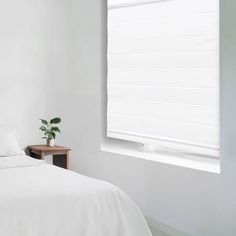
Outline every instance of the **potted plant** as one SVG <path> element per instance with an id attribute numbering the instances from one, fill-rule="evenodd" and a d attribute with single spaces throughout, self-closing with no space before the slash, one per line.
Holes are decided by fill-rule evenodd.
<path id="1" fill-rule="evenodd" d="M 61 122 L 61 118 L 57 117 L 55 118 L 54 118 L 49 121 L 48 121 L 44 119 L 40 119 L 42 123 L 41 127 L 39 128 L 42 132 L 43 130 L 44 137 L 43 135 L 42 139 L 47 139 L 47 145 L 50 146 L 54 146 L 54 141 L 56 137 L 56 133 L 58 132 L 62 132 L 60 130 L 55 124 L 59 124 Z"/>

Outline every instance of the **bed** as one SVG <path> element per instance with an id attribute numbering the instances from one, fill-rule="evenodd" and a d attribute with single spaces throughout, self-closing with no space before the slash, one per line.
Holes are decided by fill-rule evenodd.
<path id="1" fill-rule="evenodd" d="M 29 157 L 23 154 L 11 156 L 0 156 L 0 180 L 1 184 L 0 193 L 0 235 L 3 236 L 152 236 L 143 216 L 132 200 L 118 188 L 108 183 L 80 175 L 71 171 L 63 169 Z"/>

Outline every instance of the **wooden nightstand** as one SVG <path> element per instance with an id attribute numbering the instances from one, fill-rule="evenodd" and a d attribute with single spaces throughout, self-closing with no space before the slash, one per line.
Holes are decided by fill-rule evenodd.
<path id="1" fill-rule="evenodd" d="M 60 167 L 67 169 L 69 169 L 69 152 L 71 149 L 65 147 L 57 146 L 50 147 L 46 145 L 32 145 L 28 146 L 29 155 L 34 158 L 43 160 L 46 155 L 52 155 L 53 157 L 53 164 Z"/>

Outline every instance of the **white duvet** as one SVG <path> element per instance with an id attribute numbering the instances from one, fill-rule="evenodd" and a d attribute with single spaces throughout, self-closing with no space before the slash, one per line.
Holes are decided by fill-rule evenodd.
<path id="1" fill-rule="evenodd" d="M 59 168 L 28 157 L 0 157 L 0 236 L 152 236 L 142 214 L 132 201 L 120 190 L 111 184 L 83 176 L 76 173 Z"/>

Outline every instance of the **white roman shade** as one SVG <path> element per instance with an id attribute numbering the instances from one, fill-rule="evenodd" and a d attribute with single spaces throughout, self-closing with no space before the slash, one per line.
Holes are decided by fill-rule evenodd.
<path id="1" fill-rule="evenodd" d="M 217 156 L 219 151 L 219 13 L 219 0 L 108 0 L 108 77 L 107 81 L 108 93 L 107 120 L 107 136 L 110 137 L 144 143 L 155 144 L 159 147 L 206 155 Z"/>

